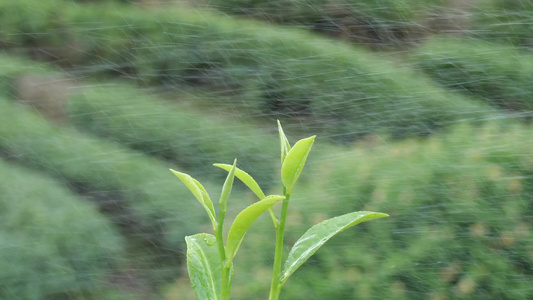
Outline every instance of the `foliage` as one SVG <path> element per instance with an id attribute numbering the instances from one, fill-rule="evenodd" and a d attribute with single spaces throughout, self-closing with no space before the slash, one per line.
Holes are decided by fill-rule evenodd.
<path id="1" fill-rule="evenodd" d="M 258 169 L 251 174 L 267 187 L 272 185 L 274 164 L 270 162 L 275 154 L 264 153 L 274 149 L 273 143 L 266 137 L 269 132 L 251 127 L 247 122 L 225 118 L 212 114 L 212 118 L 206 118 L 204 113 L 195 107 L 180 106 L 161 98 L 154 97 L 142 92 L 134 86 L 115 80 L 112 84 L 104 86 L 90 85 L 70 91 L 70 95 L 62 105 L 68 120 L 75 124 L 78 129 L 111 139 L 134 149 L 179 165 L 197 175 L 204 175 L 212 173 L 210 169 L 204 166 L 212 160 L 227 161 L 237 154 L 240 158 L 240 165 L 245 168 L 254 165 Z M 45 63 L 40 63 L 10 55 L 0 55 L 0 65 L 4 66 L 0 72 L 0 86 L 10 94 L 14 94 L 13 81 L 25 75 L 44 75 L 52 78 L 57 77 L 62 78 L 67 74 Z M 243 142 L 255 136 L 265 136 L 264 140 L 251 143 Z M 232 126 L 232 132 L 222 128 Z M 189 94 L 193 101 L 201 101 Z M 221 178 L 220 174 L 216 174 L 214 178 Z M 235 150 L 235 144 L 242 145 Z"/>
<path id="2" fill-rule="evenodd" d="M 522 53 L 512 46 L 503 46 L 480 41 L 459 39 L 441 38 L 431 40 L 413 55 L 413 59 L 418 67 L 445 87 L 482 100 L 504 109 L 525 112 L 526 115 L 533 110 L 533 100 L 531 96 L 533 92 L 533 75 L 531 71 L 533 67 L 533 59 L 526 54 Z"/>
<path id="3" fill-rule="evenodd" d="M 139 92 L 132 85 L 117 84 L 110 86 L 84 88 L 82 92 L 68 100 L 68 117 L 80 129 L 116 140 L 132 148 L 177 164 L 196 175 L 200 174 L 220 178 L 222 174 L 214 174 L 206 166 L 211 160 L 230 161 L 233 155 L 238 155 L 241 167 L 249 169 L 253 165 L 258 169 L 251 174 L 266 186 L 272 186 L 274 165 L 272 161 L 274 156 L 269 153 L 263 153 L 273 148 L 268 138 L 251 143 L 246 142 L 252 137 L 267 136 L 268 132 L 255 129 L 238 120 L 230 120 L 214 115 L 210 119 L 196 109 L 180 107 Z"/>
<path id="4" fill-rule="evenodd" d="M 471 29 L 470 35 L 477 36 L 492 42 L 506 43 L 530 50 L 533 46 L 533 29 L 531 25 L 533 21 L 533 1 L 529 0 L 490 0 L 486 1 L 480 1 L 476 5 L 473 13 Z"/>
<path id="5" fill-rule="evenodd" d="M 472 30 L 466 36 L 513 44 L 517 49 L 472 40 L 432 39 L 412 56 L 415 65 L 456 94 L 439 87 L 414 72 L 361 49 L 314 36 L 301 30 L 234 19 L 199 9 L 194 11 L 178 7 L 148 8 L 110 4 L 74 4 L 57 0 L 0 1 L 0 49 L 56 62 L 79 77 L 118 75 L 136 80 L 141 85 L 159 86 L 173 91 L 186 89 L 203 90 L 210 106 L 237 111 L 259 122 L 274 116 L 345 143 L 366 136 L 354 149 L 332 151 L 310 164 L 315 176 L 302 175 L 291 203 L 294 209 L 288 215 L 286 242 L 295 243 L 307 227 L 350 209 L 386 210 L 392 214 L 391 222 L 368 223 L 344 234 L 344 239 L 333 238 L 291 277 L 283 291 L 287 299 L 444 299 L 525 299 L 533 297 L 527 284 L 532 280 L 531 203 L 533 192 L 530 127 L 490 125 L 481 128 L 459 127 L 449 134 L 392 144 L 380 142 L 383 132 L 399 138 L 429 133 L 462 121 L 505 118 L 489 106 L 513 110 L 515 116 L 530 115 L 530 57 L 518 51 L 531 48 L 530 1 L 478 1 L 471 12 Z M 179 271 L 168 257 L 179 260 L 184 247 L 183 236 L 195 232 L 210 219 L 200 217 L 165 175 L 166 165 L 125 147 L 156 155 L 204 176 L 207 158 L 228 161 L 234 156 L 265 187 L 272 183 L 270 154 L 259 150 L 270 149 L 271 142 L 255 142 L 269 134 L 244 128 L 240 121 L 231 121 L 232 132 L 222 131 L 229 123 L 159 101 L 149 101 L 142 93 L 126 85 L 109 82 L 111 86 L 87 87 L 68 101 L 70 118 L 81 130 L 116 140 L 112 143 L 69 128 L 49 125 L 43 118 L 9 103 L 12 77 L 27 73 L 57 72 L 48 66 L 2 56 L 0 66 L 0 147 L 0 154 L 61 179 L 73 189 L 97 200 L 101 209 L 139 242 L 128 246 L 141 249 L 136 267 L 149 273 L 155 268 L 170 268 L 173 276 Z M 276 6 L 253 8 L 261 17 L 287 24 L 306 24 L 307 28 L 329 30 L 344 21 L 343 34 L 362 36 L 377 30 L 376 43 L 396 43 L 420 25 L 416 16 L 426 13 L 409 0 L 386 3 L 358 1 L 358 11 L 342 8 L 346 15 L 338 15 L 336 8 L 304 12 L 314 6 L 270 12 Z M 21 274 L 52 285 L 70 280 L 67 276 L 51 276 L 66 271 L 56 246 L 43 242 L 42 247 L 28 248 L 32 238 L 0 230 L 0 257 L 8 261 L 3 271 L 19 265 Z M 251 230 L 239 250 L 233 295 L 237 299 L 267 296 L 270 271 L 261 263 L 272 262 L 270 241 Z M 40 267 L 45 259 L 61 267 L 31 273 L 24 267 L 34 262 Z M 245 182 L 260 199 L 266 195 L 238 169 L 234 175 Z M 242 272 L 240 260 L 256 263 L 252 272 Z M 76 281 L 66 297 L 85 293 Z M 198 248 L 206 247 L 212 237 L 199 236 Z M 291 5 L 315 3 L 311 1 L 291 1 Z M 106 265 L 94 272 L 105 275 Z M 25 246 L 11 252 L 13 244 Z M 388 10 L 375 10 L 372 3 Z M 253 136 L 253 144 L 242 141 Z M 237 1 L 224 1 L 227 7 Z M 289 150 L 282 150 L 282 160 Z M 54 299 L 64 295 L 50 294 Z"/>
<path id="6" fill-rule="evenodd" d="M 0 20 L 0 38 L 7 48 L 47 50 L 36 53 L 49 53 L 62 64 L 83 68 L 89 74 L 119 74 L 136 78 L 139 82 L 160 85 L 175 89 L 186 87 L 201 88 L 217 98 L 212 103 L 228 104 L 250 117 L 268 116 L 288 117 L 339 141 L 349 141 L 372 132 L 389 132 L 398 137 L 426 134 L 452 123 L 466 119 L 481 119 L 494 114 L 489 108 L 457 95 L 447 94 L 427 80 L 402 66 L 386 61 L 361 49 L 315 36 L 302 30 L 269 26 L 246 20 L 236 20 L 199 9 L 195 10 L 165 8 L 145 10 L 138 7 L 114 5 L 71 5 L 51 1 L 42 9 L 26 9 L 34 0 L 2 2 L 0 9 L 11 12 Z"/>
<path id="7" fill-rule="evenodd" d="M 177 254 L 184 245 L 182 237 L 197 230 L 205 220 L 191 209 L 190 205 L 180 200 L 184 193 L 171 185 L 171 180 L 163 175 L 167 168 L 165 164 L 119 145 L 87 135 L 82 134 L 67 126 L 54 126 L 46 122 L 42 117 L 19 106 L 4 98 L 0 98 L 0 149 L 10 158 L 21 162 L 28 166 L 42 170 L 65 181 L 73 189 L 95 199 L 101 208 L 127 233 L 133 249 L 139 251 L 136 263 L 138 267 L 146 268 L 147 273 L 151 270 L 164 272 L 151 274 L 154 281 L 161 281 L 179 271 L 164 264 L 157 260 L 169 260 L 167 264 L 173 263 L 180 258 Z"/>
<path id="8" fill-rule="evenodd" d="M 64 0 L 62 1 L 74 2 L 78 2 L 82 3 L 87 2 L 110 2 L 127 3 L 135 3 L 136 1 L 141 2 L 143 1 L 141 0 Z"/>
<path id="9" fill-rule="evenodd" d="M 373 139 L 347 150 L 323 153 L 322 163 L 312 165 L 311 175 L 299 188 L 299 193 L 290 199 L 295 212 L 288 218 L 293 220 L 287 239 L 294 241 L 307 226 L 335 215 L 347 209 L 386 210 L 391 215 L 387 222 L 371 222 L 344 233 L 343 239 L 332 239 L 329 246 L 316 253 L 311 263 L 294 275 L 283 291 L 288 299 L 425 299 L 429 296 L 435 299 L 476 299 L 487 298 L 510 299 L 525 299 L 533 296 L 533 291 L 527 287 L 533 278 L 531 244 L 533 238 L 531 224 L 531 198 L 533 194 L 533 130 L 526 126 L 490 124 L 481 128 L 461 126 L 446 134 L 434 136 L 423 142 L 413 140 L 389 144 Z M 259 264 L 268 259 L 270 248 L 262 233 L 251 232 L 242 251 L 242 260 L 250 259 Z M 235 278 L 236 285 L 245 284 L 246 288 L 235 292 L 236 299 L 248 299 L 245 295 L 251 292 L 258 298 L 265 298 L 268 290 L 259 286 L 265 279 L 261 272 L 250 272 Z"/>
<path id="10" fill-rule="evenodd" d="M 302 26 L 331 35 L 338 35 L 361 43 L 373 45 L 403 45 L 411 39 L 420 38 L 424 20 L 432 11 L 437 10 L 441 1 L 437 0 L 414 1 L 410 0 L 391 1 L 375 0 L 335 0 L 331 1 L 315 0 L 298 1 L 286 0 L 261 0 L 257 1 L 241 0 L 207 0 L 207 5 L 216 9 L 232 14 L 251 16 L 269 21 Z"/>
<path id="11" fill-rule="evenodd" d="M 247 231 L 252 224 L 263 212 L 270 210 L 273 223 L 276 230 L 276 236 L 273 272 L 269 299 L 274 300 L 279 299 L 281 289 L 289 277 L 321 247 L 325 242 L 338 233 L 360 223 L 389 216 L 383 213 L 365 212 L 356 212 L 329 219 L 313 226 L 294 244 L 282 270 L 282 264 L 285 228 L 287 219 L 289 200 L 291 196 L 292 190 L 302 171 L 314 141 L 315 136 L 300 140 L 291 147 L 278 121 L 279 132 L 281 145 L 281 177 L 283 184 L 283 196 L 273 195 L 265 197 L 255 180 L 247 173 L 236 167 L 237 159 L 232 165 L 214 164 L 229 172 L 223 187 L 219 203 L 218 217 L 216 217 L 212 201 L 208 193 L 201 183 L 187 174 L 170 169 L 186 186 L 204 207 L 212 222 L 214 235 L 202 233 L 186 237 L 187 245 L 187 259 L 189 275 L 196 296 L 201 300 L 210 300 L 214 299 L 229 300 L 233 274 L 233 260 L 240 246 Z M 227 206 L 235 176 L 244 183 L 258 196 L 260 200 L 246 208 L 237 215 L 230 228 L 224 245 L 223 230 Z M 283 206 L 279 220 L 274 214 L 271 207 L 276 203 L 283 200 Z"/>
<path id="12" fill-rule="evenodd" d="M 39 75 L 44 74 L 51 77 L 57 74 L 57 70 L 48 65 L 43 63 L 33 62 L 26 59 L 10 55 L 0 54 L 0 64 L 2 67 L 0 70 L 0 91 L 5 94 L 11 97 L 14 97 L 15 91 L 13 92 L 12 79 L 20 75 L 24 74 L 28 74 Z"/>
<path id="13" fill-rule="evenodd" d="M 109 223 L 96 209 L 95 205 L 74 195 L 57 181 L 52 180 L 37 172 L 28 170 L 0 160 L 0 222 L 0 298 L 5 300 L 16 299 L 59 299 L 92 295 L 102 296 L 101 290 L 106 289 L 105 280 L 110 273 L 113 266 L 117 266 L 121 261 L 121 256 L 124 249 L 122 240 Z"/>

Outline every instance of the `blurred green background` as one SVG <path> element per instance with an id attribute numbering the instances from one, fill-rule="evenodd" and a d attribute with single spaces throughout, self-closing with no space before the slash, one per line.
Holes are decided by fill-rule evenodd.
<path id="1" fill-rule="evenodd" d="M 209 220 L 187 189 L 168 171 L 168 167 L 187 172 L 204 183 L 212 198 L 216 198 L 226 173 L 210 165 L 239 159 L 239 167 L 251 173 L 267 192 L 280 194 L 277 119 L 281 121 L 291 142 L 314 133 L 319 136 L 293 197 L 288 221 L 287 250 L 308 227 L 332 216 L 358 210 L 373 210 L 390 214 L 390 218 L 360 225 L 334 238 L 288 281 L 281 299 L 533 299 L 533 126 L 533 0 L 201 0 L 17 0 L 0 0 L 0 299 L 195 299 L 185 269 L 185 235 L 210 231 Z M 253 225 L 235 262 L 234 299 L 267 299 L 274 245 L 274 232 L 267 215 Z M 253 195 L 237 182 L 230 203 L 232 216 L 255 200 Z"/>

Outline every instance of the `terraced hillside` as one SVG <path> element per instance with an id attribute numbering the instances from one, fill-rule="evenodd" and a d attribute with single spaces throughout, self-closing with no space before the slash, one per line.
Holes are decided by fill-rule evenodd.
<path id="1" fill-rule="evenodd" d="M 337 38 L 310 32 L 334 19 L 320 2 L 304 7 L 326 15 L 317 15 L 295 8 L 276 20 L 260 3 L 249 9 L 237 2 L 206 1 L 214 10 L 177 3 L 149 5 L 139 1 L 48 1 L 24 0 L 0 2 L 0 203 L 0 270 L 0 299 L 194 299 L 184 267 L 184 236 L 209 229 L 209 222 L 193 197 L 167 169 L 171 167 L 188 172 L 205 183 L 214 200 L 226 174 L 210 165 L 239 158 L 239 166 L 254 175 L 265 189 L 279 194 L 279 153 L 275 119 L 281 119 L 291 140 L 318 133 L 317 144 L 292 198 L 293 211 L 288 220 L 288 243 L 294 242 L 305 228 L 328 217 L 356 209 L 388 212 L 392 218 L 344 233 L 312 257 L 310 265 L 298 271 L 282 293 L 283 299 L 525 299 L 533 297 L 529 284 L 533 275 L 531 200 L 533 196 L 533 145 L 531 75 L 527 26 L 500 25 L 487 13 L 500 5 L 496 0 L 472 8 L 467 30 L 452 38 L 431 30 L 423 33 L 425 42 L 404 52 L 374 52 Z M 256 224 L 243 242 L 242 256 L 236 263 L 234 299 L 267 298 L 273 230 L 265 217 Z M 416 15 L 437 14 L 449 3 L 403 1 L 388 11 L 377 1 L 374 7 L 342 9 L 347 18 L 366 16 L 380 33 L 381 42 L 398 40 L 400 32 L 413 35 L 425 23 Z M 239 183 L 232 196 L 230 217 L 254 199 Z M 505 18 L 526 22 L 509 1 Z"/>
<path id="2" fill-rule="evenodd" d="M 60 181 L 50 179 L 40 172 L 31 171 L 1 159 L 0 164 L 0 192 L 2 196 L 0 204 L 0 277 L 2 281 L 0 295 L 1 299 L 32 299 L 48 297 L 57 299 L 71 295 L 78 298 L 85 294 L 95 296 L 104 293 L 111 296 L 112 290 L 111 286 L 106 286 L 105 281 L 123 261 L 124 244 L 121 238 L 104 217 L 100 214 L 92 203 L 71 193 Z"/>
<path id="3" fill-rule="evenodd" d="M 20 17 L 16 19 L 4 18 L 0 38 L 7 47 L 55 61 L 88 75 L 116 73 L 133 78 L 143 83 L 177 89 L 194 87 L 208 92 L 218 100 L 210 102 L 232 107 L 246 116 L 297 121 L 307 130 L 324 134 L 337 141 L 348 142 L 374 132 L 384 132 L 399 137 L 422 135 L 430 133 L 451 124 L 465 120 L 479 121 L 490 117 L 495 112 L 482 103 L 470 101 L 462 96 L 446 93 L 429 80 L 406 68 L 361 49 L 313 35 L 303 30 L 265 25 L 257 22 L 228 18 L 206 10 L 162 9 L 147 10 L 128 5 L 86 6 L 81 11 L 78 6 L 52 1 L 38 11 L 26 9 L 34 0 L 5 3 L 2 9 Z M 51 17 L 57 13 L 61 22 L 53 22 Z M 30 24 L 16 20 L 32 20 Z"/>
<path id="4" fill-rule="evenodd" d="M 166 163 L 151 158 L 117 143 L 81 133 L 67 124 L 60 125 L 52 124 L 46 119 L 18 103 L 4 90 L 0 103 L 1 108 L 0 147 L 3 156 L 8 159 L 37 170 L 66 183 L 69 188 L 76 193 L 93 200 L 98 206 L 101 212 L 113 222 L 129 242 L 125 256 L 135 260 L 135 266 L 144 272 L 150 280 L 163 282 L 179 274 L 179 270 L 176 266 L 181 260 L 184 245 L 183 236 L 194 232 L 206 222 L 190 205 L 187 192 L 179 188 L 168 170 L 170 166 L 180 169 L 179 165 Z M 44 74 L 49 71 L 42 64 L 24 63 L 19 60 L 4 57 L 5 61 L 1 82 L 5 87 L 16 73 L 34 71 Z M 39 198 L 39 193 L 32 196 Z M 155 282 L 148 282 L 149 286 Z"/>

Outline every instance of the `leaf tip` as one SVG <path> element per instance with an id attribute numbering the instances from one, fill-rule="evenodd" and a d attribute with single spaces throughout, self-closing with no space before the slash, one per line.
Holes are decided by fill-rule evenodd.
<path id="1" fill-rule="evenodd" d="M 170 168 L 169 170 L 175 175 L 179 177 L 179 176 L 185 174 L 183 173 Z"/>
<path id="2" fill-rule="evenodd" d="M 280 121 L 279 120 L 278 118 L 277 122 L 278 128 L 278 132 L 284 136 L 284 132 Z"/>
<path id="3" fill-rule="evenodd" d="M 372 215 L 373 217 L 380 218 L 389 217 L 389 215 L 385 213 L 377 212 L 364 212 L 368 214 L 368 215 Z"/>

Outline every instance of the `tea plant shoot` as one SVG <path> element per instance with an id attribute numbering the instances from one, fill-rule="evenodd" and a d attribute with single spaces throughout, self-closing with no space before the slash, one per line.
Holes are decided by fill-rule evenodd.
<path id="1" fill-rule="evenodd" d="M 215 212 L 214 204 L 204 186 L 197 180 L 186 174 L 170 169 L 174 174 L 185 184 L 204 208 L 211 221 L 215 235 L 202 233 L 186 237 L 187 249 L 187 267 L 192 287 L 199 300 L 229 300 L 233 273 L 233 260 L 237 253 L 247 231 L 251 225 L 261 214 L 268 211 L 276 231 L 275 242 L 274 262 L 270 290 L 269 300 L 275 300 L 279 299 L 282 288 L 291 275 L 331 238 L 341 232 L 360 223 L 389 216 L 383 213 L 363 211 L 353 212 L 329 219 L 313 226 L 296 241 L 283 263 L 284 236 L 291 194 L 303 169 L 315 139 L 313 136 L 299 140 L 292 147 L 284 133 L 279 120 L 278 126 L 281 148 L 281 181 L 283 185 L 283 192 L 279 195 L 266 195 L 252 176 L 237 167 L 237 159 L 231 164 L 213 164 L 215 166 L 228 171 L 218 204 L 218 213 Z M 224 243 L 223 231 L 227 206 L 235 177 L 242 181 L 260 200 L 246 208 L 237 215 L 231 226 Z M 278 202 L 282 203 L 281 213 L 278 218 L 271 207 Z"/>

